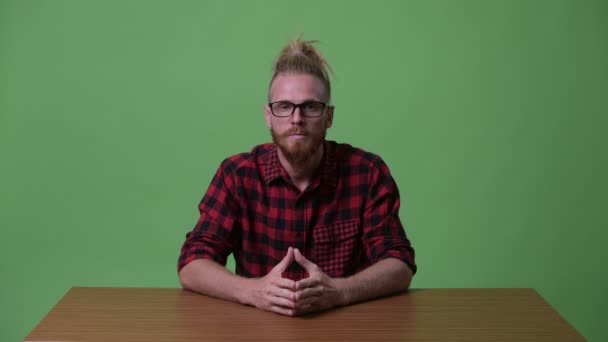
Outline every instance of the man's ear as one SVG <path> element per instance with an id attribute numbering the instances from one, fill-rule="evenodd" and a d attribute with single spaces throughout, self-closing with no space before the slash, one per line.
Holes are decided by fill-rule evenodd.
<path id="1" fill-rule="evenodd" d="M 269 128 L 271 128 L 271 119 L 272 115 L 270 107 L 266 104 L 267 105 L 264 105 L 265 118 L 266 126 Z"/>
<path id="2" fill-rule="evenodd" d="M 326 128 L 330 128 L 332 126 L 334 113 L 334 106 L 329 106 L 327 109 L 327 113 Z"/>

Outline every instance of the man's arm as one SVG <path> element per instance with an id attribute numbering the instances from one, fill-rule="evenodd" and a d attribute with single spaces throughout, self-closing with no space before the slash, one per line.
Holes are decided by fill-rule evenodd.
<path id="1" fill-rule="evenodd" d="M 296 248 L 295 253 L 295 261 L 310 273 L 308 278 L 296 282 L 296 314 L 302 314 L 329 309 L 333 307 L 346 305 L 394 293 L 408 289 L 413 275 L 412 270 L 403 261 L 393 258 L 388 258 L 381 260 L 362 271 L 350 277 L 344 278 L 332 278 L 327 275 L 316 265 L 307 259 Z"/>
<path id="2" fill-rule="evenodd" d="M 374 264 L 362 271 L 350 277 L 336 279 L 337 284 L 343 294 L 343 301 L 341 304 L 346 305 L 407 290 L 409 288 L 413 275 L 412 271 L 407 264 L 400 260 L 393 258 L 386 258 Z"/>
<path id="3" fill-rule="evenodd" d="M 355 275 L 345 278 L 332 278 L 327 275 L 316 265 L 305 258 L 299 250 L 295 250 L 295 261 L 307 270 L 310 277 L 296 283 L 296 314 L 300 314 L 327 309 L 341 305 L 346 305 L 408 289 L 412 278 L 416 270 L 416 265 L 414 259 L 414 252 L 399 219 L 399 210 L 400 204 L 398 188 L 387 166 L 380 158 L 376 158 L 368 176 L 368 189 L 366 193 L 366 203 L 363 212 L 363 228 L 362 241 L 367 257 L 373 264 Z"/>
<path id="4" fill-rule="evenodd" d="M 235 199 L 234 193 L 237 186 L 235 179 L 230 172 L 225 171 L 236 168 L 228 158 L 222 164 L 216 173 L 205 195 L 199 204 L 200 218 L 192 232 L 188 234 L 182 248 L 178 263 L 179 280 L 184 288 L 203 294 L 218 298 L 248 305 L 252 305 L 261 309 L 287 315 L 293 315 L 295 282 L 280 277 L 281 272 L 293 261 L 293 250 L 289 249 L 283 261 L 276 265 L 274 269 L 263 278 L 255 279 L 250 279 L 238 276 L 225 269 L 224 265 L 228 256 L 238 242 L 235 237 L 239 235 L 239 226 L 237 222 L 240 205 Z"/>
<path id="5" fill-rule="evenodd" d="M 246 283 L 247 279 L 234 274 L 221 265 L 212 260 L 204 259 L 197 259 L 184 266 L 179 272 L 179 279 L 183 288 L 213 297 L 243 304 L 250 304 L 247 298 L 243 295 L 247 287 Z"/>
<path id="6" fill-rule="evenodd" d="M 283 260 L 274 267 L 272 271 L 262 278 L 251 279 L 238 276 L 229 271 L 223 266 L 211 260 L 205 259 L 193 260 L 182 268 L 179 273 L 179 278 L 183 288 L 213 297 L 256 307 L 260 309 L 290 316 L 295 315 L 295 282 L 289 279 L 282 278 L 281 274 L 294 259 L 293 249 L 289 248 L 287 253 Z"/>

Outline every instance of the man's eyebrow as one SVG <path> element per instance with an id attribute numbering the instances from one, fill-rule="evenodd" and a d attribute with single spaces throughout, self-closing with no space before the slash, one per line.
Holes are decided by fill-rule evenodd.
<path id="1" fill-rule="evenodd" d="M 295 104 L 301 104 L 311 102 L 317 102 L 324 103 L 323 101 L 315 99 L 306 99 L 299 103 L 296 103 L 289 100 L 282 100 L 272 101 L 275 102 L 287 102 Z"/>

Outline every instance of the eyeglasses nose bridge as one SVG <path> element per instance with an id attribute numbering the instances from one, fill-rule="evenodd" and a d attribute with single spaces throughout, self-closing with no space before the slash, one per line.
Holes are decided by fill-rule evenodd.
<path id="1" fill-rule="evenodd" d="M 293 121 L 294 118 L 295 120 L 296 110 L 297 109 L 299 109 L 299 117 L 300 119 L 305 116 L 305 114 L 303 110 L 302 104 L 293 104 L 293 108 L 291 116 Z"/>

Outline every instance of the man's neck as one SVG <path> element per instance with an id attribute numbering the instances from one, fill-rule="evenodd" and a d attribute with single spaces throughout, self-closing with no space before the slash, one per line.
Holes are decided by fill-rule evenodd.
<path id="1" fill-rule="evenodd" d="M 285 158 L 280 149 L 277 149 L 279 160 L 281 164 L 284 168 L 297 188 L 302 192 L 310 185 L 312 178 L 320 165 L 323 158 L 324 148 L 324 143 L 322 142 L 320 146 L 312 157 L 300 164 L 292 164 Z"/>

